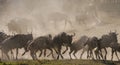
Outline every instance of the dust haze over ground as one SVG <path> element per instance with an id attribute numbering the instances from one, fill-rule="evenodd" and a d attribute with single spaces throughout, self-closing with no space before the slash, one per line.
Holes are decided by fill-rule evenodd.
<path id="1" fill-rule="evenodd" d="M 106 34 L 111 30 L 112 31 L 117 30 L 117 34 L 118 33 L 120 32 L 119 28 L 120 22 L 120 1 L 118 0 L 0 0 L 0 28 L 1 32 L 3 30 L 8 34 L 9 34 L 13 31 L 7 30 L 9 29 L 7 26 L 8 23 L 14 23 L 18 26 L 13 25 L 13 29 L 15 27 L 14 31 L 13 32 L 21 33 L 25 33 L 32 32 L 35 37 L 37 37 L 43 35 L 49 34 L 49 33 L 53 35 L 57 34 L 63 31 L 65 31 L 69 33 L 71 33 L 75 32 L 76 34 L 75 40 L 79 38 L 79 37 L 83 35 L 94 36 L 100 37 L 101 35 Z M 118 35 L 118 41 L 120 36 L 120 35 Z M 16 31 L 17 28 L 20 31 Z"/>

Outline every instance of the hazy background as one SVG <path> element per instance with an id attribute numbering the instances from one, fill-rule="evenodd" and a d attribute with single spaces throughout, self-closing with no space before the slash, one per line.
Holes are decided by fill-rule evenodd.
<path id="1" fill-rule="evenodd" d="M 120 24 L 120 0 L 0 0 L 0 30 L 6 32 L 7 34 L 16 33 L 28 33 L 32 32 L 34 35 L 34 37 L 39 37 L 37 36 L 45 35 L 49 33 L 53 35 L 57 34 L 63 31 L 70 33 L 76 32 L 76 35 L 74 39 L 76 39 L 83 35 L 93 36 L 97 36 L 99 37 L 104 34 L 107 34 L 110 30 L 112 31 L 117 30 L 118 34 L 120 32 L 120 28 L 119 30 Z M 118 38 L 119 40 L 119 35 Z"/>
<path id="2" fill-rule="evenodd" d="M 119 27 L 120 21 L 119 23 L 120 11 L 120 4 L 119 0 L 33 0 L 0 0 L 0 22 L 1 22 L 0 26 L 0 30 L 3 30 L 8 33 L 11 32 L 18 33 L 22 33 L 33 32 L 35 36 L 40 35 L 44 35 L 49 33 L 53 34 L 57 34 L 63 31 L 70 32 L 76 32 L 76 33 L 81 35 L 85 34 L 94 35 L 99 35 L 107 33 L 111 30 L 114 31 L 116 28 L 119 32 Z M 11 28 L 6 25 L 9 23 L 10 23 L 12 28 L 16 28 L 17 29 L 12 29 Z M 10 30 L 8 29 L 10 28 Z M 12 31 L 10 31 L 11 29 Z"/>

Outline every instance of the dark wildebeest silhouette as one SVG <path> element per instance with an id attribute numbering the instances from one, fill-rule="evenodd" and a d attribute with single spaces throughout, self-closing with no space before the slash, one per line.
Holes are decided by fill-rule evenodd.
<path id="1" fill-rule="evenodd" d="M 8 59 L 10 59 L 8 53 L 10 50 L 15 49 L 16 49 L 16 58 L 17 60 L 18 53 L 18 49 L 21 48 L 25 48 L 23 49 L 27 50 L 27 47 L 25 46 L 29 45 L 26 43 L 34 38 L 33 37 L 32 34 L 19 34 L 15 35 L 6 39 L 2 42 L 1 47 L 2 52 L 6 55 Z"/>
<path id="2" fill-rule="evenodd" d="M 104 61 L 105 60 L 106 60 L 107 51 L 106 48 L 109 47 L 112 49 L 113 49 L 114 45 L 116 45 L 118 43 L 117 36 L 118 34 L 115 32 L 110 32 L 110 33 L 102 36 L 99 40 L 99 48 L 97 48 L 95 54 L 96 54 L 96 58 L 100 59 L 100 55 Z M 105 56 L 103 57 L 101 49 L 104 49 L 105 51 Z"/>
<path id="3" fill-rule="evenodd" d="M 85 35 L 83 36 L 78 40 L 73 42 L 73 44 L 71 45 L 69 54 L 71 59 L 72 59 L 71 54 L 73 51 L 74 53 L 73 54 L 76 59 L 77 59 L 76 55 L 75 55 L 79 50 L 83 49 L 83 50 L 82 52 L 80 57 L 81 59 L 83 54 L 86 50 L 87 52 L 87 59 L 89 55 L 91 57 L 92 56 L 93 58 L 93 49 L 99 46 L 97 45 L 98 43 L 98 38 L 96 37 L 89 37 Z"/>
<path id="4" fill-rule="evenodd" d="M 77 60 L 77 58 L 75 54 L 80 50 L 84 48 L 86 43 L 88 39 L 89 38 L 85 35 L 83 36 L 79 39 L 78 40 L 73 42 L 70 47 L 70 52 L 69 53 L 70 59 L 72 59 L 71 55 L 72 51 L 74 56 Z"/>
<path id="5" fill-rule="evenodd" d="M 99 47 L 99 42 L 98 38 L 94 36 L 95 37 L 89 37 L 85 45 L 86 48 L 87 46 L 87 58 L 88 58 L 92 57 L 90 58 L 94 59 L 93 50 L 94 49 Z M 81 58 L 85 50 L 83 49 L 82 53 L 81 54 Z"/>
<path id="6" fill-rule="evenodd" d="M 63 32 L 60 34 L 59 34 L 53 38 L 53 43 L 54 49 L 58 55 L 57 58 L 58 60 L 60 55 L 63 60 L 63 57 L 61 53 L 62 46 L 65 46 L 66 48 L 66 49 L 63 53 L 63 54 L 69 49 L 67 48 L 71 46 L 73 36 L 75 36 L 75 32 L 74 35 L 68 35 L 67 33 Z"/>
<path id="7" fill-rule="evenodd" d="M 27 50 L 29 51 L 30 49 L 30 54 L 33 60 L 38 60 L 36 55 L 37 51 L 41 51 L 40 55 L 41 57 L 42 51 L 43 50 L 49 49 L 51 52 L 53 57 L 53 52 L 52 47 L 53 49 L 52 45 L 53 47 L 52 42 L 52 36 L 50 34 L 46 36 L 41 36 L 35 39 L 29 43 Z"/>
<path id="8" fill-rule="evenodd" d="M 10 35 L 5 34 L 7 33 L 1 32 L 0 33 L 0 46 L 1 48 L 1 43 L 6 39 L 10 37 Z M 13 53 L 11 50 L 11 55 Z M 2 56 L 3 58 L 3 54 L 2 52 Z"/>
<path id="9" fill-rule="evenodd" d="M 5 34 L 7 33 L 1 32 L 0 33 L 0 48 L 2 43 L 5 39 L 6 39 L 12 36 L 10 35 Z M 13 53 L 11 49 L 11 55 Z M 2 56 L 3 58 L 3 54 L 2 52 Z"/>
<path id="10" fill-rule="evenodd" d="M 111 53 L 112 58 L 111 56 L 111 62 L 113 59 L 114 52 L 117 57 L 118 61 L 120 61 L 119 56 L 118 58 L 117 50 L 120 54 L 120 43 L 116 43 L 118 44 L 111 44 L 112 46 L 112 55 Z"/>

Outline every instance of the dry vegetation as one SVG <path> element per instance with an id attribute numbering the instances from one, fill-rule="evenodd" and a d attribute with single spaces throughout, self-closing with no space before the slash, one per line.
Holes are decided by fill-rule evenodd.
<path id="1" fill-rule="evenodd" d="M 38 61 L 28 60 L 23 60 L 25 61 L 21 60 L 19 61 L 9 61 L 1 62 L 0 65 L 120 65 L 120 62 L 116 61 L 101 61 L 87 60 L 42 60 Z"/>

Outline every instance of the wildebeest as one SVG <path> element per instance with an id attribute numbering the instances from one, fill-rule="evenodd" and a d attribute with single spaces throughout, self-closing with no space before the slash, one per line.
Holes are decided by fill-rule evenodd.
<path id="1" fill-rule="evenodd" d="M 5 34 L 7 33 L 2 32 L 0 32 L 0 46 L 4 40 L 10 37 L 12 36 L 10 35 Z"/>
<path id="2" fill-rule="evenodd" d="M 52 42 L 52 36 L 50 34 L 47 36 L 41 36 L 37 38 L 30 42 L 30 43 L 27 48 L 27 50 L 30 50 L 30 54 L 33 59 L 33 60 L 37 60 L 36 52 L 40 50 L 41 51 L 40 55 L 41 57 L 42 51 L 43 50 L 49 49 L 51 52 L 53 57 L 53 52 L 52 47 L 53 49 L 52 45 L 53 47 Z"/>
<path id="3" fill-rule="evenodd" d="M 73 54 L 75 58 L 77 58 L 75 54 L 80 50 L 83 49 L 83 50 L 80 57 L 81 59 L 83 54 L 86 50 L 87 52 L 87 57 L 91 56 L 90 57 L 92 56 L 93 58 L 93 52 L 92 52 L 94 48 L 98 47 L 98 38 L 96 37 L 90 37 L 83 35 L 85 36 L 83 36 L 78 40 L 74 42 L 73 43 L 70 48 L 70 50 L 69 54 L 71 59 L 73 58 L 71 58 L 71 54 L 74 50 L 74 53 Z"/>
<path id="4" fill-rule="evenodd" d="M 118 60 L 120 61 L 119 56 L 118 58 L 117 50 L 120 54 L 120 44 L 119 43 L 115 44 L 114 43 L 110 45 L 112 45 L 112 51 L 111 58 L 111 62 L 113 59 L 114 52 L 115 54 L 116 55 Z"/>
<path id="5" fill-rule="evenodd" d="M 97 53 L 96 54 L 96 58 L 100 58 L 100 55 L 105 61 L 106 59 L 107 52 L 106 48 L 109 47 L 113 49 L 114 45 L 116 45 L 118 43 L 117 36 L 118 34 L 115 32 L 111 32 L 108 34 L 104 35 L 99 39 L 99 43 L 100 47 L 96 49 Z M 101 51 L 101 49 L 104 49 L 105 50 L 105 54 L 104 59 Z M 112 46 L 112 44 L 113 44 L 113 45 Z"/>
<path id="6" fill-rule="evenodd" d="M 1 47 L 2 52 L 6 55 L 8 59 L 10 59 L 8 53 L 10 50 L 15 49 L 16 49 L 16 58 L 17 60 L 18 52 L 19 47 L 20 48 L 24 48 L 26 51 L 27 47 L 26 49 L 27 43 L 27 42 L 33 39 L 33 38 L 32 34 L 18 34 L 16 35 L 15 35 L 6 39 L 2 42 Z"/>
<path id="7" fill-rule="evenodd" d="M 57 58 L 58 60 L 60 54 L 63 59 L 63 57 L 61 53 L 61 48 L 62 46 L 66 46 L 66 51 L 65 49 L 64 53 L 68 50 L 68 46 L 70 46 L 72 41 L 72 37 L 75 35 L 68 35 L 67 33 L 63 32 L 62 33 L 56 36 L 52 39 L 51 36 L 45 37 L 44 36 L 36 38 L 36 39 L 31 42 L 28 48 L 30 49 L 30 53 L 32 57 L 34 60 L 37 59 L 36 54 L 37 51 L 39 50 L 43 51 L 41 50 L 46 49 L 52 50 L 51 51 L 52 56 L 53 54 L 52 47 L 56 52 L 58 54 Z M 40 53 L 40 55 L 41 55 L 41 54 Z M 50 55 L 50 54 L 49 53 L 49 55 Z"/>
<path id="8" fill-rule="evenodd" d="M 67 48 L 71 46 L 73 36 L 75 36 L 75 32 L 74 35 L 68 35 L 67 33 L 63 32 L 60 34 L 56 35 L 53 39 L 53 43 L 54 49 L 58 55 L 57 58 L 58 60 L 60 55 L 63 60 L 63 57 L 61 53 L 62 46 L 65 46 L 66 48 L 66 50 L 62 53 L 64 53 L 69 49 Z"/>
<path id="9" fill-rule="evenodd" d="M 99 48 L 99 42 L 98 38 L 94 36 L 95 37 L 92 37 L 88 38 L 87 43 L 86 41 L 87 49 L 87 58 L 93 57 L 91 58 L 94 59 L 93 53 L 93 49 L 98 48 Z M 81 55 L 81 57 L 84 52 L 86 50 L 83 50 L 83 51 Z"/>
<path id="10" fill-rule="evenodd" d="M 76 58 L 75 54 L 84 47 L 88 39 L 88 37 L 84 35 L 85 36 L 82 36 L 79 40 L 75 41 L 71 44 L 70 49 L 69 55 L 72 60 L 71 53 L 74 52 L 73 54 L 76 59 L 77 57 Z"/>
<path id="11" fill-rule="evenodd" d="M 5 39 L 6 39 L 12 36 L 10 35 L 5 34 L 7 33 L 1 32 L 0 33 L 0 48 L 2 43 Z M 13 53 L 11 49 L 11 55 Z M 2 52 L 2 56 L 3 58 L 3 54 Z"/>

